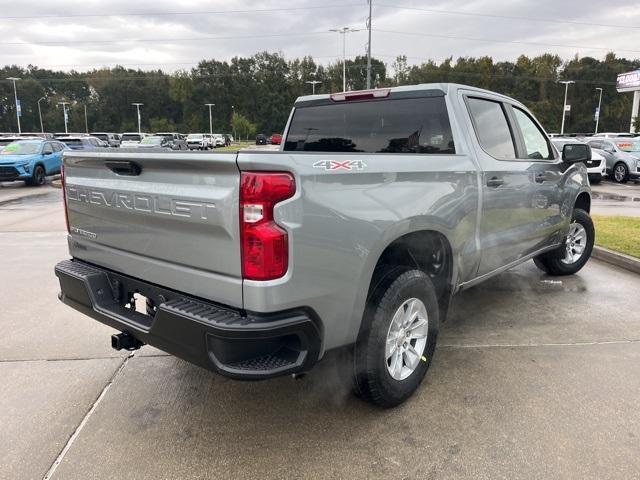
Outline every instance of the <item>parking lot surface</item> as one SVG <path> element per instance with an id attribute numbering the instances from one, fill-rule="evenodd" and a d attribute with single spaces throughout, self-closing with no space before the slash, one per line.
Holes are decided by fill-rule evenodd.
<path id="1" fill-rule="evenodd" d="M 335 354 L 329 355 L 304 380 L 281 378 L 264 382 L 238 382 L 223 378 L 147 346 L 131 355 L 111 350 L 108 342 L 112 330 L 62 305 L 57 299 L 58 286 L 52 267 L 68 255 L 60 190 L 44 187 L 43 194 L 5 201 L 7 189 L 0 189 L 0 246 L 3 252 L 0 323 L 5 339 L 0 348 L 0 376 L 4 381 L 0 402 L 0 479 L 40 479 L 49 473 L 54 479 L 265 478 L 598 478 L 640 478 L 640 316 L 637 303 L 640 277 L 593 260 L 574 277 L 554 278 L 542 274 L 530 262 L 457 296 L 440 338 L 433 365 L 418 393 L 404 405 L 390 411 L 374 408 L 352 396 Z"/>

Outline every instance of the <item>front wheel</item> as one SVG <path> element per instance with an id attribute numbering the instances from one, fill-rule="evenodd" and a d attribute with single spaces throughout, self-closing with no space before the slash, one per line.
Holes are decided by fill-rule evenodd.
<path id="1" fill-rule="evenodd" d="M 439 311 L 435 289 L 431 280 L 427 274 L 418 270 L 397 269 L 388 273 L 370 297 L 363 319 L 363 329 L 356 344 L 354 357 L 355 365 L 354 389 L 362 398 L 376 405 L 387 408 L 398 405 L 410 397 L 421 383 L 429 367 L 435 349 L 439 326 Z"/>
<path id="2" fill-rule="evenodd" d="M 38 164 L 35 168 L 31 178 L 26 181 L 27 185 L 34 186 L 39 186 L 44 185 L 45 181 L 46 174 L 43 166 Z"/>
<path id="3" fill-rule="evenodd" d="M 614 180 L 618 183 L 627 183 L 629 176 L 629 172 L 625 163 L 619 163 L 614 166 L 613 172 L 613 176 Z"/>
<path id="4" fill-rule="evenodd" d="M 595 237 L 595 231 L 593 223 L 587 211 L 581 209 L 575 208 L 567 237 L 566 236 L 564 245 L 557 249 L 534 258 L 535 264 L 542 270 L 551 275 L 569 275 L 577 273 L 586 263 L 590 258 L 593 248 Z"/>

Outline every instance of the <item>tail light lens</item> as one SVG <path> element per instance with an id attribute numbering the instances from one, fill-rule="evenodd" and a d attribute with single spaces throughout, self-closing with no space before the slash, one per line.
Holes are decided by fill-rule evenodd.
<path id="1" fill-rule="evenodd" d="M 61 185 L 63 194 L 64 208 L 65 220 L 66 224 L 67 232 L 70 233 L 70 230 L 68 214 L 68 205 L 66 195 L 66 187 L 64 169 L 64 160 L 61 164 Z"/>
<path id="2" fill-rule="evenodd" d="M 240 190 L 240 222 L 242 265 L 243 278 L 254 280 L 270 280 L 282 277 L 288 269 L 288 236 L 286 231 L 274 221 L 274 206 L 278 203 L 293 196 L 296 190 L 294 177 L 291 173 L 283 172 L 242 172 Z"/>

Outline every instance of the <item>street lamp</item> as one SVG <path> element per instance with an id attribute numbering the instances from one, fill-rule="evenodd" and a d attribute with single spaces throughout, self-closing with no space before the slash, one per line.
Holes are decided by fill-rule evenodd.
<path id="1" fill-rule="evenodd" d="M 323 82 L 316 80 L 313 80 L 309 81 L 305 81 L 306 84 L 311 84 L 312 86 L 312 95 L 315 95 L 315 87 L 317 84 L 321 84 Z"/>
<path id="2" fill-rule="evenodd" d="M 560 134 L 562 135 L 564 134 L 564 130 L 566 109 L 567 96 L 568 90 L 568 85 L 571 84 L 576 83 L 573 81 L 562 81 L 558 82 L 561 83 L 565 85 L 565 90 L 563 107 L 562 116 L 561 130 Z"/>
<path id="3" fill-rule="evenodd" d="M 343 91 L 346 91 L 346 34 L 359 31 L 359 29 L 354 29 L 346 26 L 338 29 L 330 29 L 329 31 L 338 33 L 342 35 L 343 43 Z"/>
<path id="4" fill-rule="evenodd" d="M 233 120 L 235 113 L 235 109 L 234 105 L 231 105 L 232 113 L 232 124 L 234 140 L 237 142 L 238 141 L 236 137 L 236 133 L 235 128 L 233 124 Z"/>
<path id="5" fill-rule="evenodd" d="M 597 92 L 599 89 L 599 100 L 598 104 L 596 120 L 595 131 L 594 133 L 596 134 L 598 133 L 599 117 L 600 117 L 601 105 L 602 98 L 603 88 L 598 87 L 596 88 Z"/>
<path id="6" fill-rule="evenodd" d="M 37 102 L 39 117 L 41 128 L 41 133 L 44 133 L 43 123 L 41 111 L 41 107 L 40 103 L 41 101 L 46 99 L 45 97 L 41 97 Z"/>
<path id="7" fill-rule="evenodd" d="M 209 118 L 210 130 L 210 134 L 212 134 L 212 107 L 216 106 L 215 105 L 215 103 L 206 103 L 205 106 L 208 106 L 209 110 Z"/>
<path id="8" fill-rule="evenodd" d="M 67 123 L 68 125 L 68 120 L 67 105 L 71 104 L 68 102 L 58 102 L 58 105 L 62 105 L 63 107 L 63 111 L 65 130 L 65 134 L 69 133 L 68 132 L 68 128 Z"/>
<path id="9" fill-rule="evenodd" d="M 132 103 L 132 105 L 135 105 L 137 110 L 138 128 L 138 132 L 140 135 L 141 131 L 141 123 L 140 106 L 142 106 L 145 104 L 141 103 Z"/>
<path id="10" fill-rule="evenodd" d="M 13 82 L 14 92 L 15 105 L 16 109 L 16 114 L 18 129 L 18 134 L 21 134 L 21 127 L 20 123 L 21 109 L 20 104 L 18 100 L 17 95 L 16 81 L 21 79 L 20 78 L 14 77 L 9 77 L 5 79 Z"/>

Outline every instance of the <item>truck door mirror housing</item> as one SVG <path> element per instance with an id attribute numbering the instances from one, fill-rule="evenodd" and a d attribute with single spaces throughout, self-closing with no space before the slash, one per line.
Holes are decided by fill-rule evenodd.
<path id="1" fill-rule="evenodd" d="M 585 162 L 590 161 L 592 157 L 591 149 L 589 145 L 580 143 L 570 143 L 564 145 L 562 151 L 562 158 L 563 162 L 570 164 L 574 163 Z"/>

